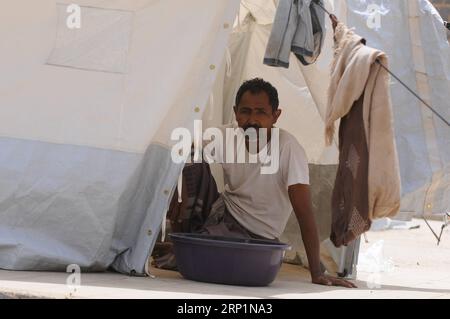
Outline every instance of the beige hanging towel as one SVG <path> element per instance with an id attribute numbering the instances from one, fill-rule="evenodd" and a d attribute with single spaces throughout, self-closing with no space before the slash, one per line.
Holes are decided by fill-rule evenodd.
<path id="1" fill-rule="evenodd" d="M 326 116 L 326 141 L 329 146 L 334 138 L 336 120 L 341 120 L 339 136 L 340 162 L 332 201 L 333 221 L 332 239 L 336 246 L 345 245 L 369 229 L 371 221 L 378 218 L 395 216 L 399 211 L 401 198 L 399 167 L 394 134 L 392 105 L 390 97 L 389 74 L 378 64 L 377 60 L 387 67 L 388 59 L 385 53 L 365 45 L 365 40 L 339 22 L 335 32 L 334 58 L 331 69 L 331 80 L 328 94 L 328 104 Z"/>

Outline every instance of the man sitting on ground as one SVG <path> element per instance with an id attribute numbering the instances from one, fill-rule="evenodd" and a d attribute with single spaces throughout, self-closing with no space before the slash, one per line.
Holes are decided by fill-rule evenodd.
<path id="1" fill-rule="evenodd" d="M 257 133 L 253 140 L 250 133 L 245 138 L 245 147 L 247 155 L 251 152 L 250 142 L 258 142 L 256 152 L 268 151 L 272 159 L 276 156 L 279 161 L 279 168 L 271 174 L 263 174 L 261 169 L 266 163 L 229 163 L 223 159 L 222 164 L 225 186 L 223 194 L 218 193 L 208 165 L 201 168 L 196 164 L 188 164 L 183 173 L 183 202 L 178 204 L 174 195 L 168 217 L 172 222 L 173 229 L 177 228 L 176 222 L 186 220 L 180 216 L 190 209 L 190 230 L 220 236 L 277 240 L 282 235 L 293 209 L 297 217 L 308 259 L 309 267 L 313 284 L 330 285 L 352 288 L 356 287 L 353 283 L 324 274 L 320 262 L 320 246 L 318 233 L 312 208 L 309 180 L 308 161 L 304 150 L 295 137 L 286 131 L 274 127 L 282 112 L 279 107 L 278 91 L 269 83 L 257 78 L 246 82 L 241 86 L 237 94 L 234 109 L 237 125 L 229 125 L 219 128 L 226 137 L 226 129 L 240 128 L 246 133 L 252 129 Z M 207 187 L 203 186 L 201 201 L 189 200 L 189 194 L 194 190 L 198 194 L 200 182 Z M 155 258 L 155 265 L 162 267 L 166 257 Z M 266 129 L 267 135 L 266 141 L 261 141 L 260 129 Z M 273 142 L 277 143 L 278 155 L 272 148 Z M 197 220 L 198 229 L 192 228 L 193 219 Z M 234 154 L 238 153 L 236 144 L 232 142 Z M 230 150 L 225 146 L 224 153 Z M 197 213 L 202 209 L 204 213 Z"/>

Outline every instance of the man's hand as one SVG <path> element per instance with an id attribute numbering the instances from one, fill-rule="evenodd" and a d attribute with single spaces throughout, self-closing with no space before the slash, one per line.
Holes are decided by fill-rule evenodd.
<path id="1" fill-rule="evenodd" d="M 290 186 L 288 190 L 290 199 L 300 227 L 303 241 L 307 255 L 312 281 L 315 284 L 330 286 L 338 286 L 350 288 L 357 288 L 354 284 L 342 279 L 335 278 L 330 276 L 324 275 L 321 270 L 320 261 L 320 248 L 319 237 L 312 208 L 310 189 L 311 188 L 307 185 L 298 184 Z"/>
<path id="2" fill-rule="evenodd" d="M 357 288 L 357 286 L 351 282 L 346 280 L 326 275 L 319 275 L 321 276 L 313 277 L 311 281 L 315 284 L 327 286 L 335 286 L 349 288 Z"/>

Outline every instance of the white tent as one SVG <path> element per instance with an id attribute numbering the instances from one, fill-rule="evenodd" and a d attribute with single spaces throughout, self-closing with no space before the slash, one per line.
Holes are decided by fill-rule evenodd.
<path id="1" fill-rule="evenodd" d="M 192 130 L 194 119 L 205 119 L 205 127 L 231 121 L 234 95 L 241 81 L 256 76 L 263 77 L 278 87 L 284 112 L 280 126 L 295 134 L 307 152 L 316 181 L 313 191 L 319 204 L 326 203 L 337 158 L 336 146 L 325 148 L 322 117 L 325 107 L 332 39 L 329 25 L 324 52 L 315 66 L 303 67 L 293 57 L 290 69 L 269 68 L 261 63 L 276 8 L 273 0 L 78 0 L 81 10 L 81 28 L 68 28 L 74 11 L 68 11 L 71 0 L 5 0 L 0 15 L 0 68 L 2 72 L 0 79 L 0 268 L 23 270 L 65 270 L 68 264 L 78 264 L 85 270 L 104 270 L 110 266 L 120 272 L 142 274 L 150 251 L 155 242 L 182 168 L 171 161 L 171 133 L 174 128 L 186 127 Z M 386 51 L 390 57 L 391 69 L 449 120 L 450 116 L 450 49 L 440 17 L 428 0 L 328 1 L 327 7 L 365 38 L 369 45 Z M 393 79 L 392 89 L 397 145 L 399 151 L 404 199 L 403 208 L 409 211 L 440 213 L 450 208 L 450 129 Z M 368 28 L 369 4 L 376 4 L 381 18 L 380 28 Z M 330 217 L 326 208 L 318 207 L 319 219 Z M 321 235 L 326 236 L 327 224 L 321 224 Z"/>

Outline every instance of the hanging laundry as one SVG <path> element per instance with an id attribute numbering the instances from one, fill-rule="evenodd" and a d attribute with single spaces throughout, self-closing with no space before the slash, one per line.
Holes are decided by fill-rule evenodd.
<path id="1" fill-rule="evenodd" d="M 325 36 L 325 13 L 315 2 L 324 6 L 323 0 L 280 0 L 278 5 L 276 14 L 271 33 L 265 53 L 264 64 L 272 66 L 289 68 L 289 55 L 292 51 L 304 66 L 314 63 L 320 55 Z"/>
<path id="2" fill-rule="evenodd" d="M 332 144 L 335 128 L 335 122 L 341 118 L 339 130 L 339 165 L 332 198 L 332 228 L 331 239 L 337 248 L 348 244 L 369 229 L 373 219 L 395 216 L 400 209 L 400 181 L 398 160 L 394 136 L 392 107 L 390 98 L 389 75 L 377 62 L 381 62 L 384 66 L 388 66 L 388 59 L 385 53 L 365 45 L 365 40 L 340 22 L 335 29 L 334 59 L 332 65 L 326 119 L 326 141 L 328 145 Z"/>

